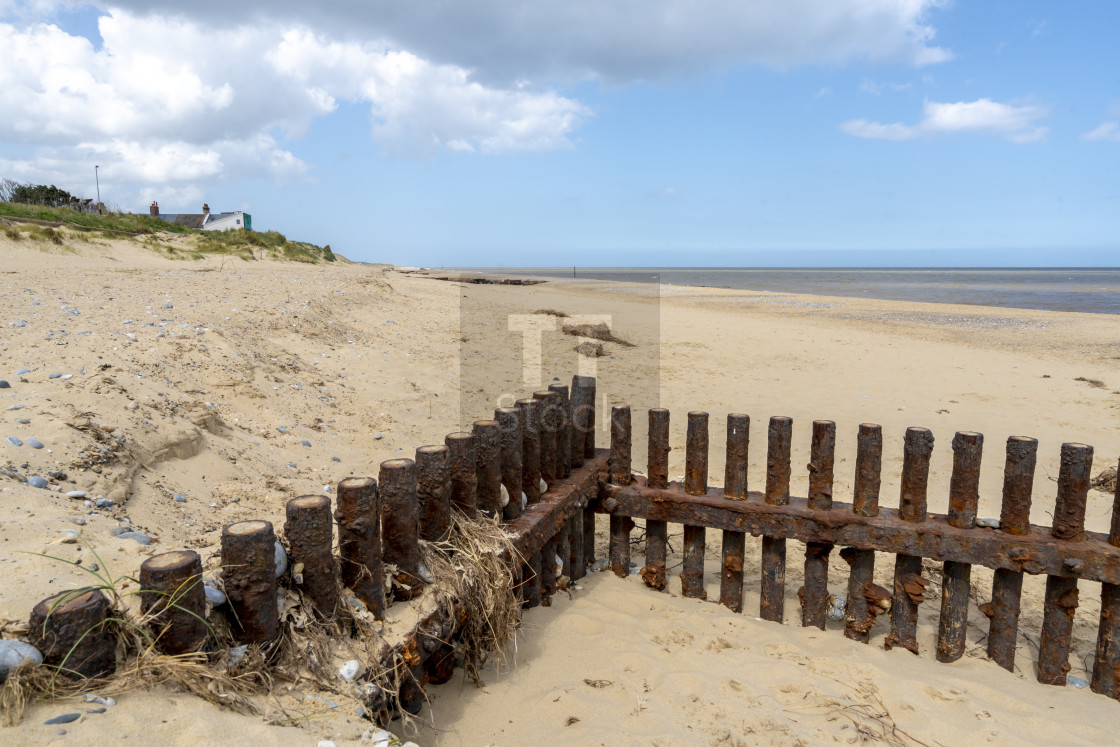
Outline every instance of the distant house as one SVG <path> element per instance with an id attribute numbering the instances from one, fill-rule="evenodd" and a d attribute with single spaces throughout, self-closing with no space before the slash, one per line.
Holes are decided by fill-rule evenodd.
<path id="1" fill-rule="evenodd" d="M 243 229 L 252 231 L 251 215 L 242 211 L 216 213 L 211 213 L 208 203 L 203 205 L 203 212 L 199 214 L 160 214 L 158 203 L 154 201 L 150 207 L 150 216 L 193 229 L 221 231 Z"/>

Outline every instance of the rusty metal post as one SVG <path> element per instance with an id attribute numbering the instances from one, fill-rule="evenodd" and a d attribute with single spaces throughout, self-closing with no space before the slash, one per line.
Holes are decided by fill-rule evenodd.
<path id="1" fill-rule="evenodd" d="M 834 473 L 835 449 L 835 425 L 833 421 L 817 420 L 812 423 L 811 456 L 809 466 L 809 481 L 808 508 L 818 510 L 831 510 Z M 828 597 L 828 566 L 832 545 L 827 543 L 806 542 L 804 573 L 804 593 L 802 597 L 802 627 L 817 627 L 824 631 L 827 617 Z"/>
<path id="2" fill-rule="evenodd" d="M 111 674 L 115 668 L 115 642 L 112 634 L 105 624 L 110 610 L 110 601 L 99 589 L 77 589 L 60 592 L 39 602 L 33 609 L 29 620 L 28 641 L 42 653 L 45 665 L 57 668 L 60 673 L 71 678 L 92 678 Z M 271 610 L 275 613 L 276 607 L 274 597 Z"/>
<path id="3" fill-rule="evenodd" d="M 343 479 L 338 485 L 335 517 L 338 527 L 341 581 L 343 585 L 350 588 L 376 619 L 384 619 L 385 602 L 381 544 L 380 517 L 380 496 L 376 481 L 372 478 L 353 478 Z"/>
<path id="4" fill-rule="evenodd" d="M 477 513 L 477 471 L 474 436 L 470 433 L 456 432 L 445 436 L 445 443 L 449 451 L 449 471 L 451 484 L 450 503 L 470 518 L 474 518 Z"/>
<path id="5" fill-rule="evenodd" d="M 555 401 L 559 398 L 553 391 L 535 391 L 532 397 L 538 401 L 540 410 L 540 468 L 541 478 L 550 486 L 555 482 L 558 459 L 557 425 L 559 421 L 559 413 Z"/>
<path id="6" fill-rule="evenodd" d="M 685 492 L 690 495 L 704 495 L 707 491 L 708 465 L 708 412 L 693 411 L 688 413 L 686 449 Z M 703 526 L 684 525 L 684 554 L 682 571 L 680 575 L 682 587 L 682 596 L 689 598 L 707 599 L 704 584 L 704 566 L 706 531 Z"/>
<path id="7" fill-rule="evenodd" d="M 587 429 L 585 408 L 591 406 L 590 395 L 590 389 L 579 385 L 585 377 L 577 375 L 573 377 L 570 391 L 569 406 L 569 418 L 571 423 L 570 450 L 569 456 L 572 468 L 578 468 L 585 462 L 585 446 Z"/>
<path id="8" fill-rule="evenodd" d="M 417 478 L 417 494 L 419 505 L 419 516 L 420 538 L 428 542 L 446 542 L 450 536 L 450 498 L 451 492 L 449 450 L 445 445 L 428 445 L 417 448 L 415 455 Z"/>
<path id="9" fill-rule="evenodd" d="M 584 566 L 588 567 L 594 563 L 596 559 L 595 539 L 596 535 L 596 512 L 586 508 L 583 511 L 583 538 Z"/>
<path id="10" fill-rule="evenodd" d="M 476 461 L 478 478 L 477 493 L 478 510 L 484 516 L 494 519 L 500 519 L 502 514 L 501 495 L 501 437 L 499 423 L 494 420 L 480 420 L 473 423 L 473 433 L 475 437 Z"/>
<path id="11" fill-rule="evenodd" d="M 845 637 L 864 643 L 869 643 L 869 630 L 874 624 L 876 617 L 868 608 L 867 592 L 873 583 L 875 551 L 848 547 L 841 550 L 841 556 L 850 566 L 845 614 Z M 859 426 L 857 441 L 857 452 L 852 510 L 856 516 L 879 516 L 879 494 L 881 482 L 882 430 L 878 424 L 864 423 Z"/>
<path id="12" fill-rule="evenodd" d="M 1078 603 L 1078 586 L 1076 578 L 1047 576 L 1043 621 L 1039 647 L 1038 682 L 1065 687 L 1067 674 L 1070 668 L 1068 659 L 1075 613 Z M 1079 541 L 1084 539 L 1084 521 L 1093 455 L 1093 447 L 1075 443 L 1064 443 L 1061 448 L 1061 458 L 1052 535 L 1059 540 Z"/>
<path id="13" fill-rule="evenodd" d="M 197 552 L 184 550 L 167 552 L 147 558 L 140 566 L 140 599 L 141 611 L 152 618 L 152 625 L 157 635 L 157 644 L 160 650 L 173 656 L 203 650 L 207 635 L 205 594 L 203 588 L 201 559 Z"/>
<path id="14" fill-rule="evenodd" d="M 940 662 L 953 662 L 963 657 L 966 644 L 971 565 L 947 560 L 943 566 L 943 583 L 936 656 Z M 950 485 L 949 509 L 947 519 L 951 527 L 970 528 L 975 525 L 979 495 L 979 481 L 984 435 L 974 432 L 958 432 L 953 439 L 954 462 Z"/>
<path id="15" fill-rule="evenodd" d="M 296 497 L 286 503 L 286 520 L 284 531 L 292 557 L 293 567 L 302 565 L 302 569 L 296 581 L 320 614 L 332 620 L 338 605 L 338 568 L 332 552 L 333 539 L 331 506 L 329 496 L 316 494 Z"/>
<path id="16" fill-rule="evenodd" d="M 669 484 L 668 477 L 669 431 L 670 411 L 663 408 L 649 409 L 648 418 L 648 433 L 647 482 L 650 487 L 667 488 Z M 667 523 L 659 520 L 646 520 L 646 548 L 645 565 L 641 572 L 643 580 L 648 587 L 663 591 L 666 587 Z"/>
<path id="17" fill-rule="evenodd" d="M 583 517 L 584 509 L 577 509 L 569 520 L 570 548 L 570 564 L 571 570 L 570 577 L 572 581 L 577 581 L 585 577 L 586 573 L 585 555 L 583 545 L 584 540 L 583 531 Z"/>
<path id="18" fill-rule="evenodd" d="M 725 463 L 724 497 L 733 500 L 747 500 L 748 449 L 750 420 L 749 415 L 734 413 L 727 416 L 726 456 Z M 724 530 L 722 534 L 720 603 L 736 612 L 742 612 L 743 582 L 743 562 L 745 550 L 745 532 Z"/>
<path id="19" fill-rule="evenodd" d="M 552 537 L 545 542 L 540 552 L 540 568 L 541 602 L 542 606 L 551 606 L 551 597 L 557 588 L 557 580 L 559 575 L 556 568 L 557 545 L 556 538 Z"/>
<path id="20" fill-rule="evenodd" d="M 572 466 L 571 451 L 572 428 L 569 397 L 569 389 L 567 385 L 557 383 L 549 384 L 548 389 L 558 395 L 557 404 L 559 408 L 558 419 L 559 423 L 557 432 L 559 476 L 567 478 L 571 473 Z"/>
<path id="21" fill-rule="evenodd" d="M 424 588 L 418 572 L 419 560 L 419 509 L 417 495 L 416 463 L 412 459 L 400 458 L 381 462 L 378 482 L 380 486 L 382 534 L 383 547 L 382 552 L 383 562 L 397 566 L 397 571 L 392 580 L 394 597 L 398 599 L 410 599 L 420 595 Z"/>
<path id="22" fill-rule="evenodd" d="M 249 520 L 229 524 L 223 529 L 221 537 L 221 561 L 225 591 L 234 615 L 234 626 L 240 628 L 245 643 L 263 643 L 274 639 L 278 632 L 277 585 L 275 557 L 276 539 L 271 521 Z"/>
<path id="23" fill-rule="evenodd" d="M 609 479 L 612 484 L 628 486 L 632 481 L 631 465 L 631 414 L 629 406 L 617 405 L 612 408 L 611 417 L 611 454 L 609 462 Z M 609 520 L 610 528 L 610 560 L 612 571 L 620 577 L 624 578 L 629 575 L 630 552 L 629 539 L 633 521 L 628 517 L 611 515 Z"/>
<path id="24" fill-rule="evenodd" d="M 1101 593 L 1101 608 L 1095 659 L 1091 685 L 1093 691 L 1114 698 L 1120 698 L 1120 585 L 1103 583 Z M 1108 542 L 1115 547 L 1120 547 L 1120 480 L 1117 480 Z"/>
<path id="25" fill-rule="evenodd" d="M 520 423 L 522 435 L 522 469 L 521 492 L 526 494 L 527 505 L 532 505 L 540 501 L 541 457 L 540 409 L 538 401 L 531 398 L 517 400 L 516 404 L 520 413 Z"/>
<path id="26" fill-rule="evenodd" d="M 772 505 L 788 505 L 791 467 L 792 420 L 788 417 L 774 416 L 769 419 L 768 432 L 767 471 L 765 493 L 765 503 Z M 764 536 L 762 540 L 761 562 L 760 617 L 765 620 L 782 623 L 784 619 L 784 590 L 786 555 L 786 540 L 782 537 Z"/>
<path id="27" fill-rule="evenodd" d="M 582 385 L 590 390 L 587 399 L 588 410 L 585 420 L 586 435 L 584 441 L 584 459 L 590 459 L 594 458 L 596 447 L 597 404 L 596 399 L 597 393 L 595 377 L 583 377 Z"/>
<path id="28" fill-rule="evenodd" d="M 562 569 L 560 574 L 565 577 L 570 581 L 572 578 L 572 538 L 571 525 L 570 521 L 564 521 L 560 531 L 557 536 L 557 553 L 560 557 Z"/>
<path id="29" fill-rule="evenodd" d="M 530 556 L 527 563 L 522 568 L 523 600 L 523 608 L 531 608 L 539 606 L 541 602 L 541 554 L 539 550 Z"/>
<path id="30" fill-rule="evenodd" d="M 495 411 L 495 418 L 499 424 L 501 436 L 500 456 L 501 464 L 501 481 L 506 490 L 508 501 L 501 512 L 505 521 L 511 521 L 519 517 L 522 512 L 521 496 L 523 475 L 522 454 L 523 436 L 521 430 L 522 411 L 517 408 L 500 408 Z"/>
<path id="31" fill-rule="evenodd" d="M 889 649 L 898 646 L 918 654 L 918 645 L 916 638 L 918 607 L 923 600 L 925 587 L 929 582 L 922 577 L 922 557 L 899 554 L 896 558 L 891 613 L 891 631 L 883 643 Z M 907 429 L 905 438 L 903 470 L 899 511 L 899 519 L 913 523 L 923 523 L 926 519 L 927 494 L 929 463 L 934 443 L 934 437 L 928 429 L 912 427 Z"/>
<path id="32" fill-rule="evenodd" d="M 1037 439 L 1013 436 L 1007 439 L 1000 527 L 1000 531 L 1013 535 L 1024 535 L 1028 533 L 1037 448 Z M 992 602 L 980 608 L 990 619 L 987 651 L 990 658 L 1008 671 L 1014 671 L 1014 666 L 1023 572 L 1006 569 L 996 569 L 993 580 Z"/>

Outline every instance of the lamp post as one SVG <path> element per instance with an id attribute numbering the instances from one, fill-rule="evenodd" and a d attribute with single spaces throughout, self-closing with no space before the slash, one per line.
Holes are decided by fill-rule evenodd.
<path id="1" fill-rule="evenodd" d="M 99 214 L 102 214 L 99 187 L 99 182 L 98 173 L 99 165 L 95 165 L 95 181 L 97 188 L 98 210 Z"/>

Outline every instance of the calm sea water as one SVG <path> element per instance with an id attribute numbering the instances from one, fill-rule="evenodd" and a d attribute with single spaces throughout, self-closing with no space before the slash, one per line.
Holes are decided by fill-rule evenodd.
<path id="1" fill-rule="evenodd" d="M 1120 268 L 1043 268 L 1033 269 L 917 268 L 895 269 L 871 268 L 846 269 L 828 268 L 751 269 L 731 268 L 569 268 L 485 268 L 485 271 L 548 277 L 640 282 L 849 297 L 1067 311 L 1120 314 Z"/>

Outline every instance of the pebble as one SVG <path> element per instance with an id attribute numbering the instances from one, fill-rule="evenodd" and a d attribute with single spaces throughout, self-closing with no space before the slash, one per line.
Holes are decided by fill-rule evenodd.
<path id="1" fill-rule="evenodd" d="M 24 369 L 17 370 L 16 375 L 21 375 L 26 374 L 31 372 L 31 370 L 29 369 L 24 368 Z"/>
<path id="2" fill-rule="evenodd" d="M 382 433 L 378 433 L 375 437 L 375 440 L 380 440 L 383 438 L 383 434 Z"/>
<path id="3" fill-rule="evenodd" d="M 49 375 L 48 379 L 56 379 L 60 378 L 63 374 L 61 372 L 57 372 Z"/>
<path id="4" fill-rule="evenodd" d="M 311 448 L 312 444 L 309 440 L 301 440 L 300 444 L 305 447 L 310 448 Z"/>
<path id="5" fill-rule="evenodd" d="M 149 536 L 143 532 L 133 531 L 126 531 L 116 536 L 120 539 L 130 539 L 142 545 L 148 546 L 151 541 Z"/>
<path id="6" fill-rule="evenodd" d="M 599 558 L 592 563 L 591 568 L 592 572 L 602 572 L 611 566 L 608 558 Z"/>
<path id="7" fill-rule="evenodd" d="M 281 426 L 276 429 L 282 434 L 286 434 L 288 432 L 287 431 L 286 427 L 282 426 Z"/>
<path id="8" fill-rule="evenodd" d="M 23 403 L 19 404 L 13 405 L 7 408 L 6 407 L 6 411 L 14 411 L 22 409 L 26 406 Z"/>
<path id="9" fill-rule="evenodd" d="M 25 418 L 16 418 L 16 423 L 24 425 L 30 424 L 30 420 Z"/>
<path id="10" fill-rule="evenodd" d="M 29 486 L 42 489 L 46 489 L 48 487 L 48 483 L 46 479 L 40 476 L 33 476 L 28 478 L 27 483 Z"/>
<path id="11" fill-rule="evenodd" d="M 111 508 L 116 504 L 113 500 L 105 498 L 98 498 L 95 503 L 96 508 Z"/>
<path id="12" fill-rule="evenodd" d="M 248 648 L 248 644 L 243 644 L 243 645 L 232 647 L 230 650 L 231 667 L 235 665 L 245 656 Z"/>
<path id="13" fill-rule="evenodd" d="M 5 681 L 9 673 L 23 661 L 30 660 L 37 666 L 42 663 L 43 657 L 36 647 L 24 642 L 13 640 L 0 640 L 0 682 Z"/>
<path id="14" fill-rule="evenodd" d="M 87 711 L 87 713 L 92 714 L 97 714 L 104 713 L 108 710 L 104 707 L 100 707 Z"/>
<path id="15" fill-rule="evenodd" d="M 14 322 L 12 326 L 19 328 L 22 328 L 26 326 L 26 322 L 22 320 L 20 321 Z"/>
<path id="16" fill-rule="evenodd" d="M 975 521 L 975 526 L 995 529 L 999 529 L 1000 525 L 999 519 L 993 518 L 977 518 Z"/>
<path id="17" fill-rule="evenodd" d="M 36 450 L 44 448 L 44 444 L 36 439 L 28 439 L 26 443 L 31 448 Z"/>
<path id="18" fill-rule="evenodd" d="M 18 438 L 13 436 L 8 436 L 7 440 L 10 444 L 18 447 L 23 445 L 22 440 Z"/>
<path id="19" fill-rule="evenodd" d="M 338 670 L 339 676 L 348 681 L 352 681 L 359 673 L 361 666 L 359 660 L 348 660 Z"/>
<path id="20" fill-rule="evenodd" d="M 835 621 L 842 621 L 845 619 L 846 597 L 834 594 L 830 594 L 827 600 L 828 608 L 826 614 L 829 619 Z"/>
<path id="21" fill-rule="evenodd" d="M 207 602 L 213 607 L 219 607 L 227 602 L 227 598 L 223 591 L 220 590 L 211 586 L 205 585 L 204 590 Z"/>
<path id="22" fill-rule="evenodd" d="M 317 743 L 317 747 L 336 747 L 335 743 L 330 740 L 319 740 Z"/>
<path id="23" fill-rule="evenodd" d="M 11 388 L 9 383 L 5 380 L 0 380 L 0 389 L 6 389 Z"/>
<path id="24" fill-rule="evenodd" d="M 331 461 L 334 462 L 341 462 L 341 459 L 337 457 L 331 457 Z"/>
<path id="25" fill-rule="evenodd" d="M 69 517 L 69 522 L 82 526 L 86 525 L 86 519 L 79 517 Z"/>
<path id="26" fill-rule="evenodd" d="M 375 747 L 389 747 L 399 741 L 395 735 L 388 731 L 384 730 L 380 730 L 369 736 L 369 742 Z"/>
<path id="27" fill-rule="evenodd" d="M 1085 688 L 1089 686 L 1089 682 L 1083 678 L 1072 675 L 1067 675 L 1067 684 L 1079 689 Z"/>
<path id="28" fill-rule="evenodd" d="M 77 720 L 81 717 L 82 713 L 70 713 L 54 717 L 44 722 L 45 725 L 53 725 L 70 723 Z"/>
<path id="29" fill-rule="evenodd" d="M 74 377 L 73 376 L 72 374 L 65 374 L 59 378 L 61 378 L 61 380 L 67 381 L 65 380 L 70 380 Z"/>
<path id="30" fill-rule="evenodd" d="M 104 697 L 91 693 L 83 694 L 83 702 L 92 703 L 97 703 L 103 706 L 111 707 L 116 705 L 115 699 L 111 697 Z"/>
<path id="31" fill-rule="evenodd" d="M 132 531 L 129 527 L 120 526 L 113 528 L 110 532 L 110 536 L 119 536 L 125 533 Z"/>
<path id="32" fill-rule="evenodd" d="M 187 502 L 187 495 L 180 493 L 174 495 L 174 501 L 176 502 L 183 503 Z"/>
<path id="33" fill-rule="evenodd" d="M 67 497 L 73 499 L 84 499 L 87 495 L 86 491 L 77 490 L 67 492 Z"/>
<path id="34" fill-rule="evenodd" d="M 288 557 L 285 548 L 281 542 L 277 540 L 274 547 L 274 556 L 276 568 L 276 578 L 282 576 L 286 571 L 288 567 Z"/>

